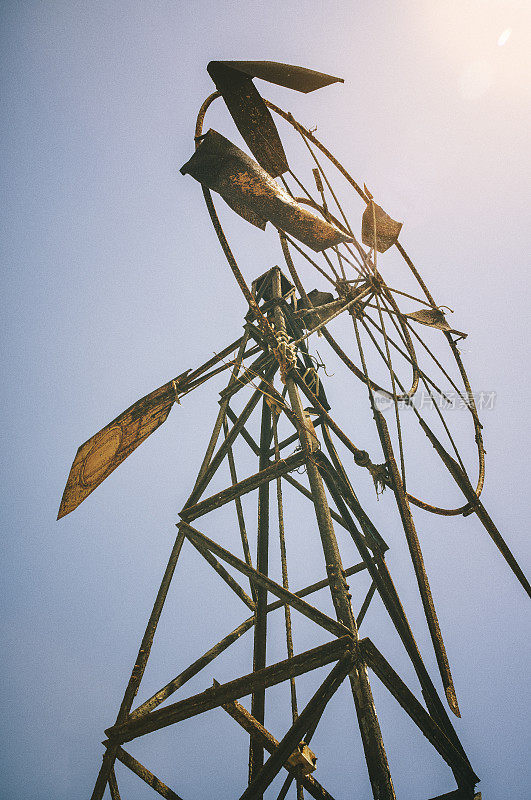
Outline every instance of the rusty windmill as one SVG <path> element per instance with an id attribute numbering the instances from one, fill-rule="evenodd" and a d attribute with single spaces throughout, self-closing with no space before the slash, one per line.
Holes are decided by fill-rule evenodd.
<path id="1" fill-rule="evenodd" d="M 248 305 L 242 335 L 195 370 L 187 370 L 126 410 L 78 449 L 61 502 L 59 518 L 71 512 L 143 441 L 166 420 L 173 404 L 214 376 L 226 372 L 230 379 L 220 394 L 220 408 L 193 489 L 179 516 L 177 535 L 115 723 L 106 731 L 105 752 L 92 797 L 101 800 L 108 786 L 112 800 L 120 798 L 115 769 L 118 760 L 165 798 L 180 798 L 123 748 L 126 743 L 211 710 L 231 716 L 249 738 L 248 782 L 239 792 L 242 799 L 269 797 L 280 772 L 286 776 L 277 796 L 332 798 L 320 779 L 311 744 L 329 702 L 344 680 L 353 698 L 352 715 L 357 717 L 373 797 L 390 800 L 395 794 L 369 679 L 373 672 L 420 730 L 453 775 L 454 788 L 432 787 L 438 798 L 474 799 L 477 780 L 416 642 L 384 557 L 389 547 L 359 499 L 355 486 L 367 481 L 394 498 L 413 567 L 447 705 L 459 717 L 456 693 L 410 506 L 448 517 L 476 514 L 528 595 L 531 586 L 480 500 L 484 480 L 484 452 L 478 410 L 456 342 L 465 335 L 452 328 L 398 239 L 401 228 L 313 134 L 285 111 L 262 98 L 252 80 L 258 78 L 305 93 L 341 80 L 307 69 L 269 62 L 210 62 L 208 69 L 217 89 L 201 106 L 195 129 L 196 151 L 180 171 L 199 181 L 218 240 Z M 246 607 L 247 617 L 192 663 L 141 704 L 133 707 L 173 575 L 184 544 L 198 552 Z M 234 257 L 214 205 L 212 190 L 244 220 L 262 230 L 277 229 L 279 267 L 262 263 L 248 283 Z M 346 430 L 338 424 L 326 395 L 320 361 L 312 350 L 317 336 L 344 368 L 344 389 L 361 385 L 374 419 L 378 447 L 369 453 L 352 408 Z M 457 486 L 461 501 L 453 507 L 436 506 L 410 492 L 405 429 L 413 424 L 427 442 L 426 460 L 434 458 Z M 289 494 L 311 509 L 313 523 L 304 530 L 304 542 L 317 543 L 324 557 L 322 579 L 295 591 L 289 584 L 288 552 L 301 545 L 301 537 L 293 537 L 283 508 Z M 424 702 L 420 702 L 389 662 L 385 643 L 359 637 L 359 630 L 373 597 L 378 596 L 410 660 Z M 473 484 L 445 412 L 450 395 L 461 405 L 477 449 L 477 474 Z M 212 685 L 214 660 L 250 630 L 247 674 L 236 673 L 230 682 Z M 204 131 L 204 118 L 212 103 L 222 97 L 252 156 L 215 130 Z M 289 685 L 290 701 L 278 739 L 266 728 L 266 708 L 271 689 L 284 681 Z M 380 255 L 393 247 L 415 288 L 389 286 Z M 271 111 L 299 143 L 309 162 L 306 173 L 290 165 Z M 271 663 L 270 614 L 284 609 L 285 659 Z M 293 631 L 304 616 L 327 641 L 296 654 Z M 330 670 L 303 708 L 297 695 L 297 678 L 327 664 Z M 224 537 L 203 533 L 220 509 L 235 511 Z M 360 554 L 353 566 L 344 567 L 336 529 Z M 202 672 L 205 691 L 182 698 L 184 683 Z M 331 613 L 318 609 L 307 598 L 325 589 L 329 594 Z M 243 448 L 255 461 L 255 470 L 243 475 L 236 462 Z M 361 206 L 361 234 L 347 215 L 352 198 Z M 258 512 L 251 523 L 243 507 L 246 494 L 257 498 Z M 362 574 L 370 578 L 365 598 L 354 584 Z M 271 562 L 280 555 L 280 581 L 270 578 Z M 327 327 L 340 316 L 342 342 Z M 367 797 L 367 787 L 352 785 L 355 796 Z M 223 488 L 211 491 L 215 475 Z M 250 711 L 238 701 L 250 696 Z M 420 391 L 430 403 L 416 403 Z M 248 533 L 256 527 L 256 543 Z"/>

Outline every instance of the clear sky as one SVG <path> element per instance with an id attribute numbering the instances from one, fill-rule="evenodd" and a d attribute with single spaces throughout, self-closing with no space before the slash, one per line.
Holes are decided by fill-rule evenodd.
<path id="1" fill-rule="evenodd" d="M 461 350 L 475 389 L 496 393 L 495 407 L 483 413 L 487 468 L 484 502 L 522 565 L 528 567 L 529 265 L 530 6 L 525 1 L 449 0 L 210 2 L 20 2 L 1 2 L 3 348 L 2 557 L 3 730 L 1 797 L 88 798 L 99 767 L 103 729 L 113 723 L 175 534 L 174 522 L 192 486 L 215 417 L 220 383 L 207 384 L 173 410 L 167 423 L 70 516 L 54 521 L 75 449 L 132 402 L 239 336 L 245 306 L 211 229 L 198 184 L 177 170 L 192 155 L 195 114 L 213 85 L 205 68 L 210 59 L 267 59 L 297 64 L 344 77 L 345 82 L 306 96 L 262 84 L 261 91 L 311 127 L 395 218 L 404 221 L 401 239 L 439 301 L 456 310 L 451 323 L 470 334 Z M 488 800 L 525 796 L 529 786 L 529 634 L 527 598 L 475 518 L 438 518 L 415 513 L 463 715 L 455 724 Z M 129 749 L 187 800 L 238 797 L 245 782 L 245 736 L 220 710 Z M 190 548 L 183 553 L 140 698 L 147 697 L 242 619 L 241 609 Z M 375 681 L 375 696 L 399 798 L 422 800 L 454 787 L 448 771 Z M 337 797 L 370 798 L 353 711 L 347 693 L 338 695 L 317 748 L 324 782 Z M 389 497 L 377 502 L 364 481 L 359 491 L 368 512 L 384 526 L 391 548 L 388 560 L 435 680 L 434 664 L 395 509 Z M 272 237 L 237 222 L 233 244 L 249 281 L 276 262 Z M 351 397 L 339 371 L 328 383 L 353 440 L 368 445 L 366 398 L 360 391 Z M 241 641 L 232 655 L 190 684 L 190 693 L 250 671 L 249 641 Z M 409 679 L 404 658 L 376 604 L 362 629 Z M 293 585 L 301 586 L 324 575 L 317 551 L 308 543 L 308 556 L 293 567 Z M 123 798 L 152 797 L 151 790 L 123 771 Z M 212 125 L 239 142 L 231 121 L 214 111 Z M 303 625 L 295 646 L 300 650 L 318 643 Z M 274 707 L 268 721 L 279 739 L 286 726 Z M 429 475 L 423 459 L 411 452 L 412 467 Z M 318 348 L 334 373 L 336 366 L 320 342 Z M 300 509 L 292 507 L 287 516 L 295 528 Z"/>

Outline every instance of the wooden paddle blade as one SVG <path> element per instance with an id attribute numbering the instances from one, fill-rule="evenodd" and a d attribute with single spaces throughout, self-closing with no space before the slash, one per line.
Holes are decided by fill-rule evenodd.
<path id="1" fill-rule="evenodd" d="M 59 509 L 58 520 L 72 511 L 100 484 L 144 441 L 166 420 L 173 404 L 178 397 L 176 380 L 167 383 L 139 400 L 79 447 L 70 471 Z"/>
<path id="2" fill-rule="evenodd" d="M 217 192 L 227 201 L 236 201 L 239 211 L 245 206 L 259 219 L 269 221 L 279 229 L 291 235 L 314 250 L 319 251 L 346 241 L 352 241 L 351 235 L 321 217 L 314 210 L 302 205 L 277 184 L 268 172 L 249 156 L 216 131 L 209 129 L 192 157 L 180 170 L 182 174 L 189 174 L 203 185 Z"/>
<path id="3" fill-rule="evenodd" d="M 288 162 L 274 121 L 264 101 L 254 85 L 251 77 L 238 69 L 234 69 L 223 62 L 210 62 L 207 69 L 223 99 L 241 135 L 260 165 L 274 178 L 288 170 Z"/>

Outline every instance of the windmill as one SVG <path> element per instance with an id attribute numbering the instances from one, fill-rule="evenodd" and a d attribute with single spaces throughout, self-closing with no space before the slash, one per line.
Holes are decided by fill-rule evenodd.
<path id="1" fill-rule="evenodd" d="M 480 499 L 485 473 L 485 456 L 477 398 L 471 388 L 457 344 L 466 334 L 452 327 L 399 240 L 402 226 L 383 210 L 366 186 L 361 187 L 315 135 L 285 111 L 261 97 L 253 81 L 259 79 L 307 93 L 341 80 L 300 67 L 268 62 L 211 62 L 207 67 L 217 89 L 200 107 L 195 130 L 195 152 L 180 171 L 199 182 L 212 223 L 230 268 L 248 306 L 242 334 L 199 367 L 182 373 L 128 408 L 77 450 L 61 503 L 59 518 L 71 512 L 165 420 L 174 404 L 217 375 L 228 374 L 208 445 L 190 495 L 178 516 L 177 535 L 115 723 L 106 730 L 105 753 L 92 798 L 100 800 L 108 787 L 112 800 L 120 797 L 114 764 L 119 761 L 166 799 L 180 797 L 123 748 L 127 743 L 212 710 L 229 715 L 248 737 L 248 783 L 241 787 L 240 799 L 269 797 L 279 772 L 287 773 L 277 796 L 332 798 L 319 779 L 318 755 L 310 747 L 330 701 L 344 681 L 352 697 L 352 711 L 358 722 L 372 796 L 388 800 L 396 796 L 369 680 L 373 672 L 447 765 L 455 786 L 437 798 L 474 798 L 478 780 L 446 709 L 460 717 L 457 697 L 411 506 L 445 517 L 476 515 L 523 587 L 531 595 L 530 585 Z M 140 705 L 134 705 L 173 575 L 185 544 L 198 553 L 247 609 L 246 618 Z M 360 501 L 357 485 L 369 481 L 379 493 L 393 496 L 415 576 L 443 690 L 443 701 L 425 664 L 384 557 L 390 546 Z M 261 264 L 248 282 L 235 258 L 214 203 L 212 191 L 248 225 L 278 233 L 276 263 Z M 368 438 L 356 423 L 358 409 L 340 426 L 328 399 L 324 363 L 313 347 L 319 337 L 343 368 L 342 387 L 348 392 L 361 388 L 374 422 L 378 445 L 371 453 L 359 442 Z M 436 461 L 455 484 L 460 500 L 453 507 L 422 499 L 412 492 L 405 433 L 414 426 L 428 446 L 420 460 L 427 475 Z M 359 633 L 373 598 L 378 596 L 415 673 L 422 703 L 393 667 L 385 645 Z M 320 546 L 324 577 L 293 592 L 288 555 L 298 546 L 304 559 L 306 543 Z M 215 680 L 211 665 L 247 632 L 253 632 L 247 671 L 222 684 Z M 252 156 L 214 129 L 203 131 L 206 113 L 221 97 Z M 278 739 L 266 726 L 266 708 L 271 689 L 286 681 L 291 695 L 284 729 Z M 284 511 L 288 493 L 311 510 L 312 520 L 302 538 L 293 536 Z M 309 162 L 304 174 L 288 158 L 272 113 L 294 134 Z M 293 630 L 304 616 L 326 642 L 295 653 Z M 271 663 L 271 614 L 284 610 L 285 658 Z M 383 254 L 392 249 L 402 260 L 410 282 L 398 289 L 387 281 Z M 302 708 L 296 680 L 323 667 L 329 671 Z M 464 435 L 474 439 L 477 463 L 474 479 L 456 440 Z M 257 499 L 256 542 L 250 541 L 251 526 L 243 505 L 248 494 Z M 345 568 L 337 530 L 355 547 L 359 560 Z M 205 678 L 205 690 L 181 699 L 183 684 L 201 673 Z M 323 590 L 330 594 L 331 614 L 319 609 L 306 599 Z M 355 610 L 359 592 L 346 581 L 369 575 L 369 589 Z M 467 424 L 452 430 L 447 410 L 460 405 Z M 354 198 L 362 206 L 360 234 L 348 212 Z M 270 576 L 274 545 L 278 541 L 281 581 Z M 328 329 L 336 318 L 343 324 L 341 343 Z M 245 449 L 244 475 L 238 461 Z M 224 538 L 218 529 L 223 509 Z M 250 696 L 250 709 L 238 701 Z M 362 797 L 368 787 L 353 786 Z M 216 478 L 223 488 L 211 490 Z M 209 526 L 220 535 L 204 533 Z"/>

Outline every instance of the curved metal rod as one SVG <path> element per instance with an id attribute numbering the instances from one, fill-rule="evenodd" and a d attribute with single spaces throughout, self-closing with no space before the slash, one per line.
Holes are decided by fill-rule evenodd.
<path id="1" fill-rule="evenodd" d="M 479 477 L 475 494 L 479 498 L 484 484 L 485 470 L 485 461 L 481 427 L 467 374 L 458 349 L 449 332 L 443 331 L 458 367 L 469 401 L 469 410 L 473 417 L 479 464 Z M 265 100 L 266 105 L 290 124 L 304 137 L 313 143 L 329 160 L 338 170 L 367 204 L 370 199 L 343 166 L 332 154 L 314 135 L 295 120 L 291 113 L 285 111 L 269 101 Z M 450 509 L 434 506 L 407 493 L 408 500 L 418 507 L 435 514 L 450 516 L 462 514 L 471 510 L 471 504 L 468 503 L 458 508 Z M 438 307 L 417 269 L 400 243 L 396 242 L 396 246 L 433 308 Z M 361 380 L 366 383 L 365 377 L 342 350 L 324 327 L 323 334 L 336 353 L 350 370 Z M 213 101 L 220 96 L 220 92 L 214 92 L 202 104 L 197 118 L 195 132 L 196 140 L 201 136 L 206 112 Z M 282 247 L 288 268 L 294 267 L 285 238 L 280 234 Z M 220 223 L 212 203 L 207 201 L 208 209 L 215 228 L 219 227 Z M 386 396 L 391 396 L 389 392 L 371 380 L 370 387 Z M 412 363 L 415 370 L 416 354 Z M 304 288 L 301 295 L 307 298 Z"/>
<path id="2" fill-rule="evenodd" d="M 467 374 L 458 349 L 449 332 L 443 331 L 458 367 L 468 398 L 469 404 L 468 408 L 474 420 L 475 438 L 477 445 L 479 468 L 479 476 L 475 493 L 478 498 L 483 490 L 485 475 L 485 455 L 480 423 Z M 312 142 L 329 160 L 333 164 L 362 199 L 368 204 L 369 198 L 344 167 L 320 141 L 308 130 L 293 118 L 291 113 L 285 111 L 266 99 L 266 105 L 290 124 L 305 138 Z M 461 507 L 453 509 L 441 508 L 425 502 L 413 496 L 408 494 L 408 498 L 414 505 L 436 514 L 448 516 L 461 514 L 470 511 L 472 505 L 468 503 Z M 438 308 L 434 299 L 412 261 L 400 242 L 396 242 L 396 247 L 418 283 L 432 308 Z M 357 370 L 353 372 L 359 379 L 365 380 L 361 372 Z"/>

